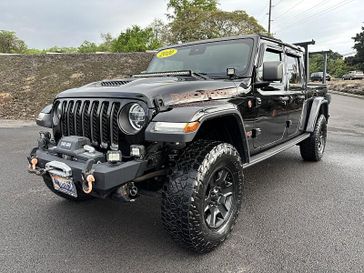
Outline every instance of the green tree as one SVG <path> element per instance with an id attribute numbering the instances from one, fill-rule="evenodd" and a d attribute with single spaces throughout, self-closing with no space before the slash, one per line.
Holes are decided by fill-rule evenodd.
<path id="1" fill-rule="evenodd" d="M 162 20 L 158 19 L 156 19 L 147 27 L 152 29 L 153 33 L 154 41 L 161 46 L 165 46 L 165 45 L 169 44 L 172 39 L 172 35 L 170 29 L 169 24 L 165 24 Z"/>
<path id="2" fill-rule="evenodd" d="M 344 59 L 343 58 L 339 58 L 337 59 L 332 59 L 328 61 L 328 67 L 329 73 L 333 76 L 337 78 L 340 78 L 350 70 L 349 66 L 346 64 Z"/>
<path id="3" fill-rule="evenodd" d="M 102 32 L 101 37 L 103 41 L 98 47 L 98 50 L 102 52 L 111 52 L 112 50 L 112 44 L 114 39 L 113 38 L 111 34 L 112 33 L 103 33 Z"/>
<path id="4" fill-rule="evenodd" d="M 28 48 L 30 49 L 28 49 L 23 53 L 29 55 L 34 55 L 45 54 L 46 52 L 46 50 L 42 49 Z"/>
<path id="5" fill-rule="evenodd" d="M 67 54 L 76 53 L 78 52 L 78 48 L 70 47 L 63 47 L 53 46 L 53 47 L 46 49 L 45 48 L 45 52 L 59 53 L 63 53 Z"/>
<path id="6" fill-rule="evenodd" d="M 357 68 L 361 70 L 364 70 L 364 27 L 362 27 L 362 31 L 356 35 L 353 39 L 355 43 L 353 48 L 356 49 L 357 53 L 356 54 L 353 58 L 349 59 L 353 65 Z"/>
<path id="7" fill-rule="evenodd" d="M 17 37 L 15 32 L 3 30 L 0 30 L 0 52 L 3 53 L 24 53 L 27 49 L 25 42 L 21 40 Z"/>
<path id="8" fill-rule="evenodd" d="M 167 14 L 168 17 L 174 19 L 180 17 L 184 17 L 187 12 L 192 9 L 197 9 L 205 11 L 213 11 L 217 10 L 218 1 L 216 0 L 170 0 L 167 5 L 168 9 L 169 9 L 173 11 L 173 13 L 171 13 Z"/>
<path id="9" fill-rule="evenodd" d="M 168 7 L 174 12 L 168 16 L 171 20 L 169 25 L 170 29 L 171 37 L 170 43 L 175 43 L 180 41 L 185 42 L 196 40 L 216 38 L 228 36 L 241 35 L 257 33 L 266 33 L 265 29 L 257 22 L 255 18 L 250 16 L 244 11 L 239 10 L 231 12 L 224 11 L 217 9 L 217 1 L 209 0 L 170 0 Z"/>
<path id="10" fill-rule="evenodd" d="M 96 43 L 87 41 L 84 41 L 78 48 L 78 52 L 81 53 L 94 53 L 98 51 L 98 47 Z"/>
<path id="11" fill-rule="evenodd" d="M 333 76 L 339 78 L 350 70 L 350 67 L 348 66 L 343 58 L 343 56 L 336 52 L 331 51 L 328 53 L 328 57 L 327 72 L 329 73 Z M 310 71 L 311 73 L 316 72 L 322 72 L 324 68 L 324 59 L 323 54 L 312 54 L 314 55 L 310 55 Z"/>
<path id="12" fill-rule="evenodd" d="M 160 47 L 160 43 L 155 37 L 152 28 L 147 28 L 143 29 L 136 25 L 135 25 L 130 28 L 126 29 L 126 31 L 121 33 L 112 43 L 112 52 L 142 52 L 147 50 L 151 50 Z"/>

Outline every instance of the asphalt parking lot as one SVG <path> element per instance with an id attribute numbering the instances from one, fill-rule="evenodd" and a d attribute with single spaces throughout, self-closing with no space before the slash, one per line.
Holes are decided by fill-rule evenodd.
<path id="1" fill-rule="evenodd" d="M 364 272 L 364 100 L 333 94 L 328 144 L 324 158 L 320 163 L 303 162 L 296 147 L 280 154 L 245 171 L 245 198 L 238 222 L 231 237 L 220 248 L 206 255 L 197 255 L 178 248 L 163 230 L 160 220 L 160 200 L 144 196 L 135 203 L 126 204 L 108 200 L 94 200 L 76 204 L 59 198 L 51 193 L 39 178 L 27 173 L 25 157 L 35 143 L 39 128 L 28 126 L 20 128 L 0 128 L 0 272 L 292 272 Z"/>

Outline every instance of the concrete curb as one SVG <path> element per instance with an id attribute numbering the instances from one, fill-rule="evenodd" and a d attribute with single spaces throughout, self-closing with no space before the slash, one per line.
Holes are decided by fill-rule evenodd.
<path id="1" fill-rule="evenodd" d="M 31 127 L 36 126 L 36 125 L 35 121 L 27 120 L 10 120 L 0 119 L 0 128 L 7 128 L 5 129 L 14 128 Z"/>
<path id="2" fill-rule="evenodd" d="M 364 99 L 364 95 L 359 95 L 348 93 L 336 91 L 329 91 L 329 93 L 334 94 L 345 96 L 352 97 L 360 99 Z"/>

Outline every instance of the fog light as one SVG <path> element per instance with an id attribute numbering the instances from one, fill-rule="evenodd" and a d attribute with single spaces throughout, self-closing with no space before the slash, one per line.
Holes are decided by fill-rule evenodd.
<path id="1" fill-rule="evenodd" d="M 121 162 L 122 160 L 122 156 L 121 151 L 108 151 L 106 157 L 108 162 L 112 163 Z"/>
<path id="2" fill-rule="evenodd" d="M 142 145 L 131 145 L 130 148 L 130 155 L 137 158 L 143 158 L 145 155 L 145 147 Z"/>

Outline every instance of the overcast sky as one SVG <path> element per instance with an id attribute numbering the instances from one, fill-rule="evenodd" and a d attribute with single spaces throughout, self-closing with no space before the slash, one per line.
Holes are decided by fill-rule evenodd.
<path id="1" fill-rule="evenodd" d="M 146 26 L 155 18 L 166 19 L 167 0 L 134 0 L 130 1 L 120 0 L 0 0 L 0 29 L 12 30 L 31 47 L 38 48 L 47 48 L 55 45 L 60 46 L 78 46 L 85 40 L 100 42 L 100 33 L 111 32 L 115 37 L 122 30 L 134 24 Z M 352 37 L 361 30 L 361 26 L 364 25 L 364 5 L 363 0 L 273 0 L 272 32 L 279 38 L 288 42 L 297 42 L 315 39 L 317 45 L 310 50 L 316 50 L 331 49 L 345 55 L 352 52 L 353 41 Z M 267 29 L 267 22 L 268 0 L 220 0 L 220 9 L 225 10 L 245 10 L 249 14 L 257 18 L 262 25 Z"/>

